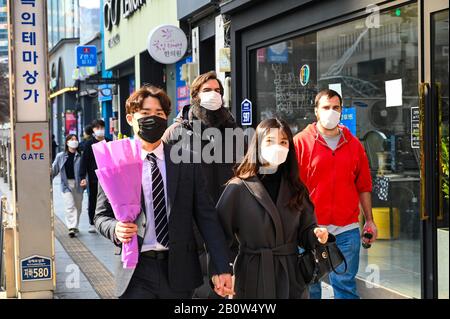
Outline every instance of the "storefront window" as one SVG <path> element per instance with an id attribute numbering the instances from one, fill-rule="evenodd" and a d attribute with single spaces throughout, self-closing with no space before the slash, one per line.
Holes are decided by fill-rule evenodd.
<path id="1" fill-rule="evenodd" d="M 420 188 L 419 167 L 419 140 L 417 136 L 418 88 L 418 9 L 416 4 L 390 9 L 380 14 L 380 25 L 369 24 L 365 18 L 346 23 L 254 50 L 251 55 L 255 71 L 253 77 L 253 99 L 257 112 L 257 122 L 277 115 L 288 121 L 294 133 L 301 131 L 309 124 L 315 121 L 314 108 L 314 98 L 318 91 L 325 88 L 331 88 L 341 93 L 344 107 L 342 121 L 363 144 L 368 155 L 374 185 L 373 200 L 373 214 L 379 230 L 379 239 L 369 250 L 362 249 L 358 277 L 373 285 L 391 289 L 407 296 L 420 298 L 420 247 L 419 192 Z M 378 182 L 382 179 L 387 181 L 387 186 Z"/>

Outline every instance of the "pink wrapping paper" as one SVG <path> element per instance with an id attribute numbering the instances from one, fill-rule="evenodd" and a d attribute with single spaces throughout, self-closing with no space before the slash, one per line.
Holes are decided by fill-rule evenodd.
<path id="1" fill-rule="evenodd" d="M 138 216 L 141 210 L 141 196 L 142 170 L 143 162 L 141 158 L 141 145 L 139 140 L 122 139 L 110 142 L 103 141 L 93 144 L 93 150 L 98 169 L 96 171 L 99 182 L 105 193 L 111 205 L 116 219 L 122 222 L 134 222 Z M 135 268 L 137 264 L 139 253 L 138 248 L 137 235 L 135 235 L 129 243 L 123 244 L 122 255 L 123 268 Z"/>

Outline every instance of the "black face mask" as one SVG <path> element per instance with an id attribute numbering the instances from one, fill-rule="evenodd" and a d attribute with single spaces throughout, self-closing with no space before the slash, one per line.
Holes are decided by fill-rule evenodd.
<path id="1" fill-rule="evenodd" d="M 154 143 L 161 139 L 168 125 L 167 120 L 158 116 L 147 116 L 149 117 L 144 117 L 137 120 L 139 126 L 139 130 L 138 135 L 145 141 L 150 143 Z"/>

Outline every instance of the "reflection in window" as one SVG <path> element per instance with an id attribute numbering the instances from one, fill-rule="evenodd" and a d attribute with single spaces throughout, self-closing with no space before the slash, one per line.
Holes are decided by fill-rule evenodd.
<path id="1" fill-rule="evenodd" d="M 314 98 L 319 90 L 329 87 L 342 92 L 344 108 L 342 118 L 344 123 L 362 142 L 369 158 L 374 186 L 373 199 L 374 217 L 380 231 L 380 240 L 368 250 L 362 250 L 359 277 L 364 279 L 377 278 L 373 272 L 379 272 L 380 285 L 413 297 L 420 297 L 419 192 L 420 188 L 419 169 L 419 141 L 413 137 L 416 133 L 414 116 L 418 103 L 417 93 L 418 71 L 417 4 L 413 4 L 381 13 L 379 28 L 367 28 L 365 18 L 294 38 L 255 50 L 252 54 L 255 71 L 253 82 L 253 99 L 256 103 L 258 121 L 275 116 L 283 117 L 290 125 L 294 133 L 302 130 L 316 119 L 314 112 Z M 386 106 L 386 81 L 401 79 L 402 93 L 398 105 Z"/>

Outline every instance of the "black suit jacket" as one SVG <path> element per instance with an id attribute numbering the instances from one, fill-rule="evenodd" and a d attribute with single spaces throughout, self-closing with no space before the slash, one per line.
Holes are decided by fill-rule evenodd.
<path id="1" fill-rule="evenodd" d="M 164 144 L 168 205 L 167 210 L 170 214 L 168 223 L 169 229 L 169 245 L 168 276 L 169 284 L 174 291 L 187 291 L 192 290 L 201 285 L 203 281 L 193 231 L 193 222 L 195 221 L 205 241 L 216 273 L 231 273 L 232 270 L 228 261 L 229 259 L 224 233 L 219 221 L 214 205 L 206 189 L 203 174 L 199 164 L 185 163 L 174 164 L 170 156 L 171 146 Z M 99 184 L 96 213 L 94 219 L 95 225 L 99 232 L 118 246 L 117 255 L 121 250 L 117 243 L 114 231 L 117 222 L 112 209 L 104 192 Z M 116 295 L 121 296 L 127 288 L 135 269 L 124 269 L 120 258 L 118 258 L 116 277 Z M 138 227 L 138 237 L 139 249 L 141 248 L 146 229 L 146 216 L 144 206 L 139 216 L 135 222 Z"/>
<path id="2" fill-rule="evenodd" d="M 86 174 L 90 183 L 98 183 L 97 175 L 96 175 L 95 171 L 97 168 L 95 157 L 93 152 L 92 145 L 99 142 L 96 138 L 92 137 L 85 142 L 83 151 L 81 159 L 80 168 L 79 175 L 80 173 L 80 180 L 86 179 Z M 107 142 L 111 141 L 105 137 L 105 141 Z"/>

